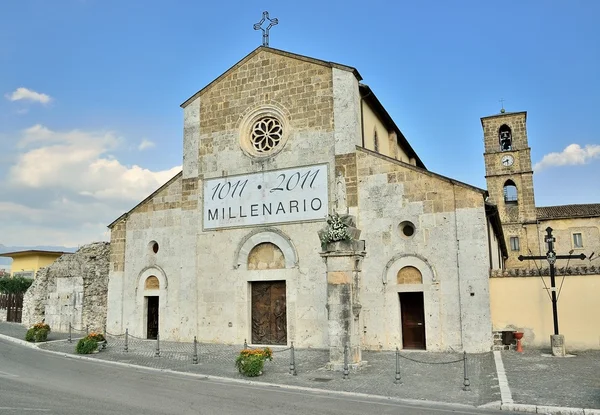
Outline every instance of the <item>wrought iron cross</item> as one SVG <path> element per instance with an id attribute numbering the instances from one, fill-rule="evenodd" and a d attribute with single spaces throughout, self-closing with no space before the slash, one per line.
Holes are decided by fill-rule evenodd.
<path id="1" fill-rule="evenodd" d="M 262 15 L 262 19 L 257 23 L 254 24 L 254 30 L 262 30 L 263 36 L 262 35 L 263 41 L 263 46 L 269 46 L 269 30 L 274 26 L 278 24 L 278 19 L 276 18 L 270 19 L 268 11 L 264 11 Z M 269 25 L 264 29 L 262 26 L 266 19 L 269 21 Z"/>
<path id="2" fill-rule="evenodd" d="M 549 262 L 551 285 L 551 295 L 553 314 L 554 332 L 555 336 L 559 334 L 557 302 L 555 279 L 555 264 L 557 259 L 580 259 L 582 260 L 586 258 L 585 254 L 573 255 L 557 255 L 554 250 L 554 243 L 556 240 L 552 234 L 553 229 L 549 226 L 546 230 L 547 234 L 545 235 L 544 240 L 547 244 L 548 250 L 545 256 L 525 256 L 521 255 L 518 257 L 519 261 L 530 260 L 541 260 L 545 259 Z"/>

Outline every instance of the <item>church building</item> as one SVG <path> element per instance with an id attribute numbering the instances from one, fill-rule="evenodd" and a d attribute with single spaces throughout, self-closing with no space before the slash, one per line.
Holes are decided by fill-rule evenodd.
<path id="1" fill-rule="evenodd" d="M 361 350 L 396 349 L 489 351 L 493 342 L 490 300 L 490 269 L 503 269 L 508 252 L 502 227 L 503 215 L 489 199 L 488 192 L 428 170 L 356 68 L 260 46 L 183 103 L 183 171 L 109 226 L 111 231 L 111 255 L 108 297 L 107 330 L 114 333 L 128 332 L 139 337 L 190 342 L 196 336 L 199 342 L 285 346 L 330 348 L 332 360 L 339 360 L 339 349 L 349 344 L 356 363 Z M 520 191 L 526 201 L 531 183 L 524 180 Z M 533 215 L 533 207 L 523 210 L 523 215 Z"/>

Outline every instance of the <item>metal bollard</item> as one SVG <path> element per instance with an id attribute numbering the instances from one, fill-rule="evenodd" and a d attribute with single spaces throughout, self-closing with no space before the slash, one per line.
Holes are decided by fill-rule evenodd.
<path id="1" fill-rule="evenodd" d="M 297 375 L 297 372 L 295 366 L 295 354 L 293 342 L 291 342 L 290 353 L 290 363 L 289 374 L 295 376 Z"/>
<path id="2" fill-rule="evenodd" d="M 343 375 L 343 379 L 345 380 L 349 378 L 348 359 L 348 347 L 349 346 L 345 345 L 344 350 L 344 358 Z"/>
<path id="3" fill-rule="evenodd" d="M 156 346 L 155 357 L 159 357 L 160 355 L 160 347 L 159 334 L 157 334 L 156 342 Z"/>
<path id="4" fill-rule="evenodd" d="M 90 324 L 86 325 L 86 336 L 89 335 L 89 325 Z"/>
<path id="5" fill-rule="evenodd" d="M 68 341 L 70 343 L 72 343 L 72 326 L 70 322 L 69 324 Z"/>
<path id="6" fill-rule="evenodd" d="M 106 332 L 106 322 L 103 326 L 103 334 L 106 339 L 107 330 Z"/>
<path id="7" fill-rule="evenodd" d="M 399 354 L 399 350 L 397 346 L 396 349 L 396 371 L 394 384 L 402 384 L 400 370 L 399 358 L 400 358 Z"/>
<path id="8" fill-rule="evenodd" d="M 468 370 L 467 365 L 468 361 L 467 358 L 467 354 L 465 350 L 464 352 L 464 359 L 463 357 L 464 363 L 464 375 L 463 390 L 465 391 L 469 391 L 471 390 L 470 386 L 470 382 L 468 376 Z"/>
<path id="9" fill-rule="evenodd" d="M 193 345 L 193 356 L 192 363 L 194 364 L 198 364 L 198 359 L 197 344 L 197 340 L 196 336 L 194 336 Z"/>
<path id="10" fill-rule="evenodd" d="M 128 352 L 128 328 L 126 328 L 125 336 L 124 347 L 124 351 L 127 352 Z"/>
<path id="11" fill-rule="evenodd" d="M 248 348 L 247 342 L 245 338 L 244 340 L 244 344 L 243 348 L 244 350 Z"/>

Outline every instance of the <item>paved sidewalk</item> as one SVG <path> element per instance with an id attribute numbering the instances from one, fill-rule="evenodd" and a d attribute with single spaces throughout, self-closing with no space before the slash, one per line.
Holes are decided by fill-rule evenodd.
<path id="1" fill-rule="evenodd" d="M 573 357 L 560 358 L 551 356 L 550 350 L 527 349 L 522 353 L 511 351 L 505 351 L 501 354 L 513 399 L 515 403 L 526 404 L 600 409 L 600 350 L 578 352 L 572 352 Z"/>

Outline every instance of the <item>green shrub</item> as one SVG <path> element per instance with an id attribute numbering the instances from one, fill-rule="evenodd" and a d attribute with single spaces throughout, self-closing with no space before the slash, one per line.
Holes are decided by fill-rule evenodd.
<path id="1" fill-rule="evenodd" d="M 246 349 L 242 350 L 236 359 L 235 365 L 239 372 L 249 377 L 261 376 L 265 360 L 272 360 L 272 350 L 268 347 L 263 350 L 255 349 Z"/>
<path id="2" fill-rule="evenodd" d="M 39 342 L 46 341 L 49 333 L 49 330 L 44 328 L 43 329 L 39 329 L 35 331 L 35 333 L 34 337 L 36 342 Z"/>
<path id="3" fill-rule="evenodd" d="M 0 293 L 25 293 L 30 286 L 33 282 L 33 279 L 20 277 L 16 277 L 12 278 L 0 278 Z"/>
<path id="4" fill-rule="evenodd" d="M 51 331 L 49 325 L 42 323 L 36 323 L 30 328 L 28 330 L 25 337 L 25 340 L 31 342 L 39 342 L 46 341 L 49 333 Z"/>
<path id="5" fill-rule="evenodd" d="M 76 347 L 76 352 L 79 354 L 88 354 L 92 353 L 97 350 L 98 346 L 98 342 L 92 338 L 87 337 L 83 337 L 85 338 L 80 339 L 77 344 Z"/>

